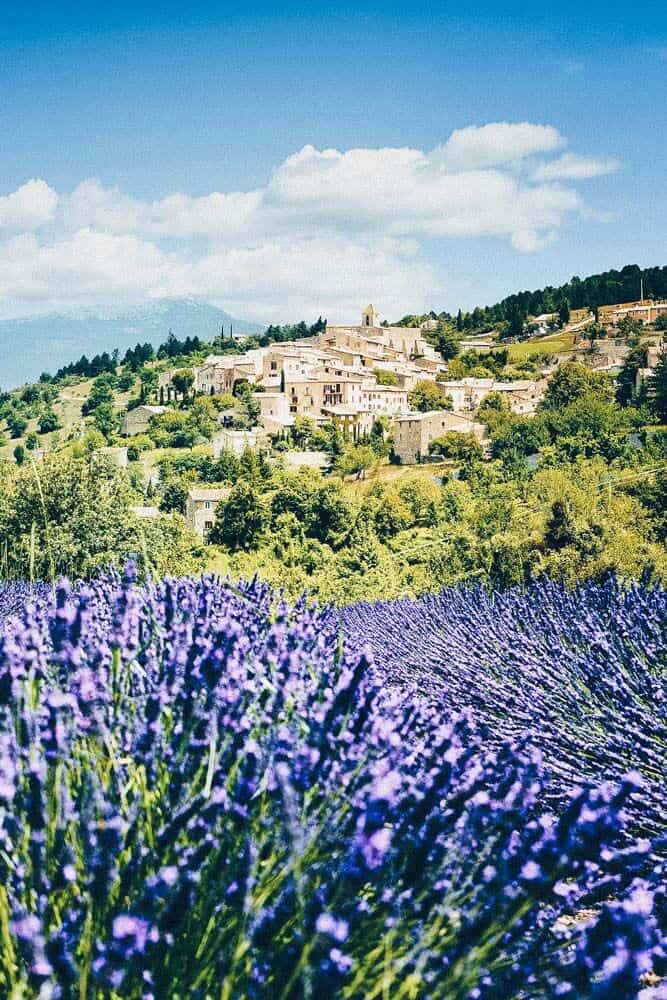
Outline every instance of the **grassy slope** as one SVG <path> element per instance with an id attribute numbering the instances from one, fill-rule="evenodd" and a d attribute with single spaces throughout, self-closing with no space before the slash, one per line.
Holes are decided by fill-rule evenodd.
<path id="1" fill-rule="evenodd" d="M 40 447 L 50 451 L 58 441 L 63 442 L 92 423 L 92 419 L 83 417 L 81 411 L 82 404 L 88 398 L 94 379 L 82 379 L 74 384 L 61 386 L 53 408 L 57 415 L 62 426 L 60 430 L 47 434 L 40 435 Z M 13 459 L 14 448 L 20 444 L 25 445 L 26 438 L 29 433 L 37 430 L 37 421 L 31 418 L 25 433 L 21 438 L 8 439 L 6 446 L 0 448 L 0 459 Z M 114 407 L 118 412 L 125 409 L 134 391 L 124 393 L 114 392 Z"/>
<path id="2" fill-rule="evenodd" d="M 547 335 L 543 337 L 538 337 L 522 342 L 508 345 L 510 363 L 514 363 L 525 360 L 531 355 L 538 353 L 553 354 L 567 353 L 574 348 L 574 334 L 562 331 L 556 333 Z"/>

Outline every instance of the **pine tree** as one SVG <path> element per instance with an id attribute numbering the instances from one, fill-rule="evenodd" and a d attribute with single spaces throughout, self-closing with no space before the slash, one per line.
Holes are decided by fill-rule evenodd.
<path id="1" fill-rule="evenodd" d="M 651 406 L 658 419 L 662 422 L 667 422 L 667 353 L 663 353 L 646 386 L 648 399 Z"/>

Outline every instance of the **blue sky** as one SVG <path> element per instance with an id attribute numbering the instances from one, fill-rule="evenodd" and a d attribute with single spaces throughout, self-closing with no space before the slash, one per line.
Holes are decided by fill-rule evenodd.
<path id="1" fill-rule="evenodd" d="M 421 4 L 269 5 L 173 4 L 111 4 L 106 11 L 79 10 L 74 4 L 1 5 L 0 317 L 76 307 L 95 308 L 162 295 L 198 294 L 251 318 L 287 320 L 320 313 L 348 319 L 352 310 L 372 298 L 389 317 L 411 309 L 472 307 L 516 290 L 629 263 L 666 264 L 667 16 L 664 3 L 618 8 L 608 4 Z M 522 145 L 515 161 L 457 162 L 468 180 L 446 195 L 432 183 L 432 171 L 445 168 L 431 152 L 445 146 L 453 133 L 491 123 L 546 125 L 545 144 Z M 364 162 L 342 159 L 331 175 L 329 162 L 312 155 L 282 176 L 281 165 L 310 145 L 317 150 L 368 150 Z M 427 157 L 406 167 L 399 158 L 377 156 L 377 150 L 408 148 Z M 237 196 L 260 191 L 262 210 L 252 200 L 237 213 Z M 488 132 L 483 142 L 509 141 L 509 135 Z M 294 186 L 300 180 L 312 194 L 305 202 Z M 175 206 L 162 200 L 177 192 L 187 200 Z M 489 200 L 501 206 L 490 220 Z M 423 219 L 420 191 L 431 216 Z M 528 216 L 513 228 L 512 215 Z M 33 179 L 44 186 L 23 189 Z"/>

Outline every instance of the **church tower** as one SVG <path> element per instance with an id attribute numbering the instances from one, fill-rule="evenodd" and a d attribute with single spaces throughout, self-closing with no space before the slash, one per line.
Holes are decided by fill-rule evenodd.
<path id="1" fill-rule="evenodd" d="M 375 309 L 371 303 L 362 311 L 362 321 L 361 323 L 362 327 L 371 328 L 378 327 L 380 326 L 379 319 L 379 314 Z"/>

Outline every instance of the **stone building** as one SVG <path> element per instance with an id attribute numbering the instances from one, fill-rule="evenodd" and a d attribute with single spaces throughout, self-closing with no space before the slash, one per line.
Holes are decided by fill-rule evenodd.
<path id="1" fill-rule="evenodd" d="M 465 433 L 473 433 L 481 442 L 487 434 L 485 425 L 475 421 L 467 414 L 444 411 L 412 412 L 398 416 L 394 422 L 394 453 L 402 464 L 414 464 L 429 456 L 429 446 L 433 440 L 450 431 Z"/>
<path id="2" fill-rule="evenodd" d="M 162 406 L 156 405 L 143 404 L 133 409 L 126 411 L 121 415 L 121 434 L 124 436 L 132 436 L 138 434 L 145 433 L 148 429 L 151 419 L 164 413 L 166 408 Z"/>
<path id="3" fill-rule="evenodd" d="M 231 488 L 197 488 L 189 489 L 187 496 L 185 516 L 188 527 L 196 533 L 200 539 L 205 540 L 207 534 L 214 525 L 217 505 L 229 496 Z"/>
<path id="4" fill-rule="evenodd" d="M 468 377 L 458 380 L 438 381 L 438 385 L 452 400 L 454 410 L 460 412 L 473 412 L 489 394 L 498 392 L 506 399 L 512 412 L 524 414 L 534 413 L 538 403 L 546 391 L 547 382 L 543 379 L 537 381 L 528 379 L 500 382 L 490 378 L 481 378 Z"/>
<path id="5" fill-rule="evenodd" d="M 229 451 L 239 457 L 247 449 L 256 450 L 267 444 L 268 436 L 267 431 L 259 427 L 248 430 L 223 429 L 213 437 L 212 442 L 214 459 L 218 459 L 223 451 Z"/>
<path id="6" fill-rule="evenodd" d="M 451 398 L 454 410 L 463 412 L 475 410 L 484 398 L 493 390 L 494 378 L 479 378 L 467 377 L 457 380 L 438 381 L 438 386 Z"/>
<path id="7" fill-rule="evenodd" d="M 600 306 L 598 310 L 599 322 L 604 325 L 618 325 L 622 320 L 627 318 L 635 320 L 643 325 L 647 325 L 655 323 L 659 316 L 667 314 L 667 301 L 657 301 L 647 299 L 614 305 Z"/>

